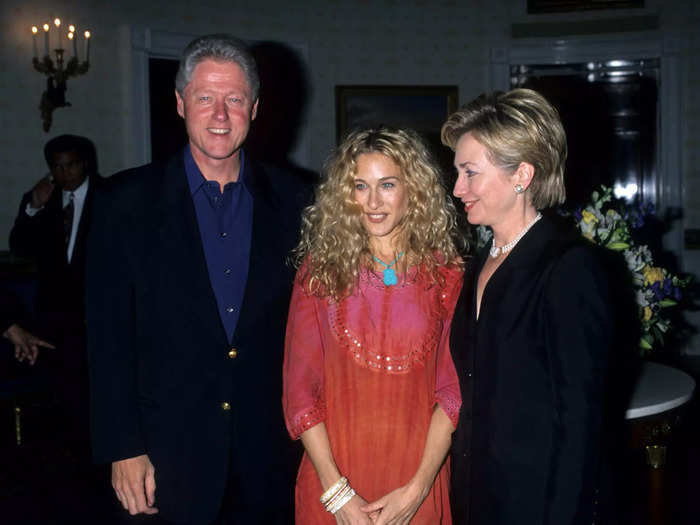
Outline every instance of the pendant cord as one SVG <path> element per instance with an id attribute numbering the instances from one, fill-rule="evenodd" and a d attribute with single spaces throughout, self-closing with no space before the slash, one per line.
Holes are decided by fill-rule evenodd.
<path id="1" fill-rule="evenodd" d="M 386 268 L 384 269 L 389 269 L 396 264 L 397 261 L 402 257 L 403 253 L 404 252 L 399 252 L 399 254 L 389 263 L 388 264 L 383 261 L 374 255 L 372 255 L 373 259 L 378 263 L 384 266 Z"/>
<path id="2" fill-rule="evenodd" d="M 388 264 L 383 261 L 374 255 L 372 255 L 373 259 L 378 263 L 384 266 L 383 275 L 383 281 L 386 286 L 392 286 L 398 284 L 398 279 L 396 275 L 395 270 L 392 268 L 402 256 L 404 252 L 399 252 L 399 254 Z"/>

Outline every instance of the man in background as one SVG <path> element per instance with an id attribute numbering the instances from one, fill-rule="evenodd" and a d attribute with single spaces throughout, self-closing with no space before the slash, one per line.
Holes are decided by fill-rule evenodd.
<path id="1" fill-rule="evenodd" d="M 84 282 L 87 234 L 91 216 L 90 204 L 100 180 L 97 170 L 95 147 L 88 138 L 72 135 L 60 135 L 47 142 L 43 152 L 50 172 L 41 179 L 22 198 L 16 220 L 10 234 L 10 250 L 14 255 L 36 261 L 38 273 L 37 293 L 34 307 L 35 317 L 32 329 L 40 338 L 50 341 L 56 346 L 55 350 L 44 354 L 41 365 L 49 374 L 62 413 L 60 433 L 71 448 L 81 456 L 89 456 L 87 392 L 87 371 L 85 345 Z"/>

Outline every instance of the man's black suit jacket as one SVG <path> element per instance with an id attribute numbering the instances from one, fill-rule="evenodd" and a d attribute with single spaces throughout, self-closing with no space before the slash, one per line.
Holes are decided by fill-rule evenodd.
<path id="1" fill-rule="evenodd" d="M 260 523 L 290 523 L 299 451 L 286 434 L 281 409 L 281 378 L 284 332 L 294 270 L 285 261 L 298 238 L 300 207 L 306 203 L 308 190 L 285 174 L 246 160 L 247 178 L 254 202 L 250 265 L 240 318 L 232 341 L 227 341 L 210 281 L 192 199 L 181 154 L 164 164 L 153 164 L 123 172 L 110 178 L 96 198 L 94 229 L 90 233 L 87 278 L 88 345 L 91 388 L 93 451 L 97 462 L 110 462 L 147 453 L 155 468 L 157 506 L 165 519 L 178 523 L 207 523 L 214 520 L 221 504 L 231 464 L 236 506 L 242 511 L 254 509 Z"/>
<path id="2" fill-rule="evenodd" d="M 611 414 L 609 375 L 613 352 L 615 315 L 605 263 L 593 245 L 557 226 L 551 219 L 543 218 L 525 235 L 492 276 L 484 289 L 478 321 L 476 317 L 476 284 L 488 251 L 468 262 L 469 270 L 453 317 L 450 345 L 459 377 L 463 401 L 459 422 L 453 438 L 452 488 L 454 524 L 488 525 L 535 524 L 565 525 L 598 523 L 602 513 L 600 488 L 607 462 L 603 423 L 608 417 L 622 419 L 622 413 Z"/>
<path id="3" fill-rule="evenodd" d="M 25 211 L 27 205 L 31 200 L 31 190 L 22 197 L 18 214 L 10 234 L 10 251 L 21 257 L 32 259 L 36 261 L 38 272 L 37 296 L 35 302 L 36 325 L 32 329 L 43 338 L 58 344 L 67 338 L 71 343 L 75 341 L 71 334 L 76 334 L 75 340 L 80 340 L 84 331 L 84 281 L 87 237 L 92 215 L 91 205 L 96 191 L 102 181 L 98 175 L 91 175 L 77 231 L 71 261 L 68 262 L 63 219 L 62 194 L 61 189 L 56 187 L 45 206 L 32 217 L 28 216 Z"/>

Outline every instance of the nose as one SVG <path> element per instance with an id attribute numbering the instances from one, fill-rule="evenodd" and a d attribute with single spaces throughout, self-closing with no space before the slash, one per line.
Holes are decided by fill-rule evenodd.
<path id="1" fill-rule="evenodd" d="M 371 209 L 377 209 L 383 204 L 383 200 L 380 193 L 377 189 L 369 189 L 368 204 Z"/>
<path id="2" fill-rule="evenodd" d="M 228 120 L 228 116 L 227 109 L 224 99 L 220 99 L 215 102 L 213 117 L 219 121 L 224 121 Z"/>
<path id="3" fill-rule="evenodd" d="M 453 196 L 460 198 L 466 194 L 467 188 L 467 179 L 466 175 L 462 174 L 458 174 L 453 190 Z"/>

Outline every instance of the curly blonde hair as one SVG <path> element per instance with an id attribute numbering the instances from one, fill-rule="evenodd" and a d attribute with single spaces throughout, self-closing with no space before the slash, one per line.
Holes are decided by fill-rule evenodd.
<path id="1" fill-rule="evenodd" d="M 455 209 L 444 188 L 441 175 L 424 142 L 413 130 L 382 127 L 356 131 L 348 135 L 326 163 L 323 178 L 316 191 L 316 202 L 305 209 L 302 218 L 301 239 L 293 254 L 294 265 L 304 268 L 300 276 L 309 293 L 340 300 L 353 292 L 361 269 L 371 265 L 371 254 L 368 235 L 362 223 L 361 208 L 354 198 L 357 159 L 361 154 L 379 153 L 389 158 L 399 167 L 407 189 L 408 197 L 407 212 L 398 226 L 397 244 L 406 255 L 403 259 L 428 271 L 435 281 L 439 281 L 438 267 L 448 265 L 462 265 L 454 241 L 458 239 Z"/>

